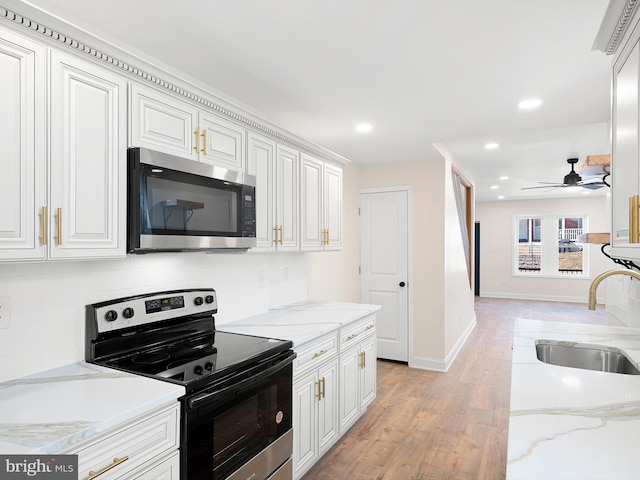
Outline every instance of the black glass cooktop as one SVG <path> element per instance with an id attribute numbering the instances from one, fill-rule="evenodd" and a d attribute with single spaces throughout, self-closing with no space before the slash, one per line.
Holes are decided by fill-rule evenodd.
<path id="1" fill-rule="evenodd" d="M 157 377 L 184 384 L 207 378 L 218 378 L 252 363 L 258 362 L 276 353 L 291 348 L 291 342 L 286 341 L 226 332 L 214 331 L 176 342 L 138 350 L 134 353 L 130 353 L 99 362 L 103 365 L 149 376 Z"/>

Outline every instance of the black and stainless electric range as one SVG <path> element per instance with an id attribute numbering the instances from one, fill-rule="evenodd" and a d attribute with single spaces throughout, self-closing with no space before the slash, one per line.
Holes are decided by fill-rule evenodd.
<path id="1" fill-rule="evenodd" d="M 183 385 L 187 394 L 181 398 L 181 480 L 262 479 L 279 480 L 292 478 L 292 362 L 295 357 L 292 342 L 216 331 L 214 316 L 217 312 L 216 291 L 204 288 L 153 293 L 96 303 L 86 307 L 86 359 L 93 363 Z"/>

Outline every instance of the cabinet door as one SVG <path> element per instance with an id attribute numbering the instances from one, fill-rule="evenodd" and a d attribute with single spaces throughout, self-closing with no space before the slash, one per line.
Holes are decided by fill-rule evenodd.
<path id="1" fill-rule="evenodd" d="M 302 250 L 321 250 L 323 246 L 323 207 L 322 203 L 323 191 L 323 162 L 322 162 L 302 153 L 300 168 L 300 197 L 301 201 L 300 208 L 300 215 L 301 233 L 300 244 Z"/>
<path id="2" fill-rule="evenodd" d="M 126 119 L 126 83 L 123 78 L 107 70 L 61 52 L 51 51 L 50 199 L 48 216 L 51 220 L 49 258 L 109 257 L 125 255 L 126 213 L 126 144 L 124 130 Z"/>
<path id="3" fill-rule="evenodd" d="M 338 437 L 339 431 L 338 406 L 338 362 L 336 358 L 318 370 L 318 378 L 322 383 L 322 397 L 318 404 L 318 429 L 319 455 L 321 456 L 334 444 Z"/>
<path id="4" fill-rule="evenodd" d="M 296 381 L 293 385 L 293 429 L 294 435 L 293 456 L 294 472 L 297 479 L 299 473 L 305 470 L 316 461 L 318 457 L 317 438 L 317 410 L 318 378 L 315 372 Z"/>
<path id="5" fill-rule="evenodd" d="M 336 166 L 329 164 L 325 164 L 324 173 L 324 193 L 323 197 L 324 209 L 324 227 L 327 231 L 327 242 L 325 245 L 325 249 L 337 250 L 341 248 L 342 228 L 342 169 Z"/>
<path id="6" fill-rule="evenodd" d="M 376 373 L 377 369 L 376 360 L 376 338 L 375 335 L 362 342 L 360 349 L 360 354 L 362 357 L 361 363 L 360 392 L 360 402 L 361 411 L 365 409 L 376 397 Z"/>
<path id="7" fill-rule="evenodd" d="M 276 225 L 281 228 L 279 235 L 281 241 L 278 243 L 277 250 L 299 250 L 298 231 L 298 220 L 299 216 L 298 205 L 298 182 L 299 152 L 295 150 L 281 145 L 277 145 L 276 170 L 276 183 L 277 187 L 276 196 L 277 201 L 276 208 Z"/>
<path id="8" fill-rule="evenodd" d="M 0 143 L 2 154 L 2 174 L 0 180 L 0 259 L 42 259 L 45 255 L 42 236 L 42 221 L 46 221 L 45 177 L 46 173 L 45 156 L 45 47 L 18 35 L 0 30 L 0 127 Z"/>
<path id="9" fill-rule="evenodd" d="M 144 147 L 166 153 L 176 155 L 193 160 L 197 160 L 202 145 L 201 138 L 196 132 L 198 117 L 198 110 L 187 103 L 167 95 L 132 84 L 130 88 L 130 132 L 129 145 L 135 147 Z M 196 149 L 196 139 L 198 144 Z"/>
<path id="10" fill-rule="evenodd" d="M 360 408 L 359 392 L 360 382 L 360 357 L 358 348 L 353 348 L 340 355 L 340 400 L 339 404 L 340 426 L 341 435 L 345 432 L 359 416 Z"/>
<path id="11" fill-rule="evenodd" d="M 272 251 L 276 249 L 274 232 L 275 222 L 275 206 L 276 202 L 275 195 L 276 190 L 275 179 L 275 161 L 276 143 L 267 138 L 249 131 L 248 137 L 247 168 L 247 173 L 256 177 L 256 227 L 257 247 L 252 250 Z"/>
<path id="12" fill-rule="evenodd" d="M 200 161 L 239 171 L 244 171 L 245 165 L 245 153 L 244 149 L 245 141 L 245 129 L 233 123 L 216 116 L 210 114 L 206 114 L 201 112 L 199 116 L 200 140 Z"/>
<path id="13" fill-rule="evenodd" d="M 177 450 L 174 454 L 161 462 L 139 474 L 133 474 L 133 473 L 123 477 L 123 480 L 129 478 L 132 480 L 179 480 L 180 476 L 180 460 L 179 453 Z"/>
<path id="14" fill-rule="evenodd" d="M 635 243 L 639 240 L 630 238 L 630 206 L 629 199 L 638 194 L 639 158 L 638 136 L 639 122 L 638 90 L 640 82 L 639 74 L 640 66 L 639 45 L 636 43 L 629 55 L 620 59 L 614 67 L 613 102 L 613 129 L 612 174 L 612 229 L 611 242 L 614 255 L 626 257 L 637 257 L 640 246 Z"/>

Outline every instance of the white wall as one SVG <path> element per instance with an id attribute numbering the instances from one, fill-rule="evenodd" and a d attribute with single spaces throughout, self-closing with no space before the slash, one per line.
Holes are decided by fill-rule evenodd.
<path id="1" fill-rule="evenodd" d="M 460 346 L 458 341 L 475 319 L 472 291 L 468 283 L 466 271 L 459 268 L 464 259 L 455 203 L 450 175 L 451 163 L 443 159 L 426 161 L 360 166 L 360 189 L 368 188 L 412 185 L 412 221 L 413 230 L 411 255 L 413 260 L 411 265 L 412 277 L 409 282 L 413 300 L 410 306 L 410 320 L 413 324 L 413 358 L 409 361 L 412 366 L 437 369 L 446 369 L 446 359 L 451 358 L 452 349 Z M 445 235 L 445 230 L 456 233 L 453 242 Z"/>
<path id="2" fill-rule="evenodd" d="M 571 216 L 589 214 L 589 232 L 609 232 L 607 201 L 605 196 L 583 196 L 578 198 L 554 198 L 534 200 L 479 202 L 476 206 L 476 221 L 480 222 L 480 296 L 578 302 L 587 302 L 589 286 L 592 278 L 601 272 L 612 268 L 615 265 L 600 252 L 600 245 L 590 244 L 585 246 L 588 252 L 589 278 L 575 278 L 571 277 L 553 278 L 517 276 L 513 274 L 512 258 L 513 252 L 513 220 L 515 215 L 533 215 L 556 214 Z M 599 303 L 603 302 L 605 289 L 598 292 Z"/>
<path id="3" fill-rule="evenodd" d="M 266 311 L 270 307 L 307 299 L 307 258 L 305 254 L 246 254 L 163 253 L 144 255 L 130 255 L 121 260 L 0 264 L 0 297 L 11 297 L 11 326 L 7 329 L 0 329 L 0 382 L 84 359 L 85 329 L 85 305 L 136 294 L 183 288 L 212 287 L 217 291 L 219 312 L 215 321 L 221 323 Z M 258 284 L 261 276 L 265 279 L 262 287 Z"/>

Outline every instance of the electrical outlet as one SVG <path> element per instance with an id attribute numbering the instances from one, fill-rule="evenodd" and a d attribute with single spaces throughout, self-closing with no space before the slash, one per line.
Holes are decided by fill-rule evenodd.
<path id="1" fill-rule="evenodd" d="M 10 299 L 11 297 L 6 296 L 4 297 L 0 297 L 0 329 L 7 329 L 11 327 L 11 304 Z"/>

